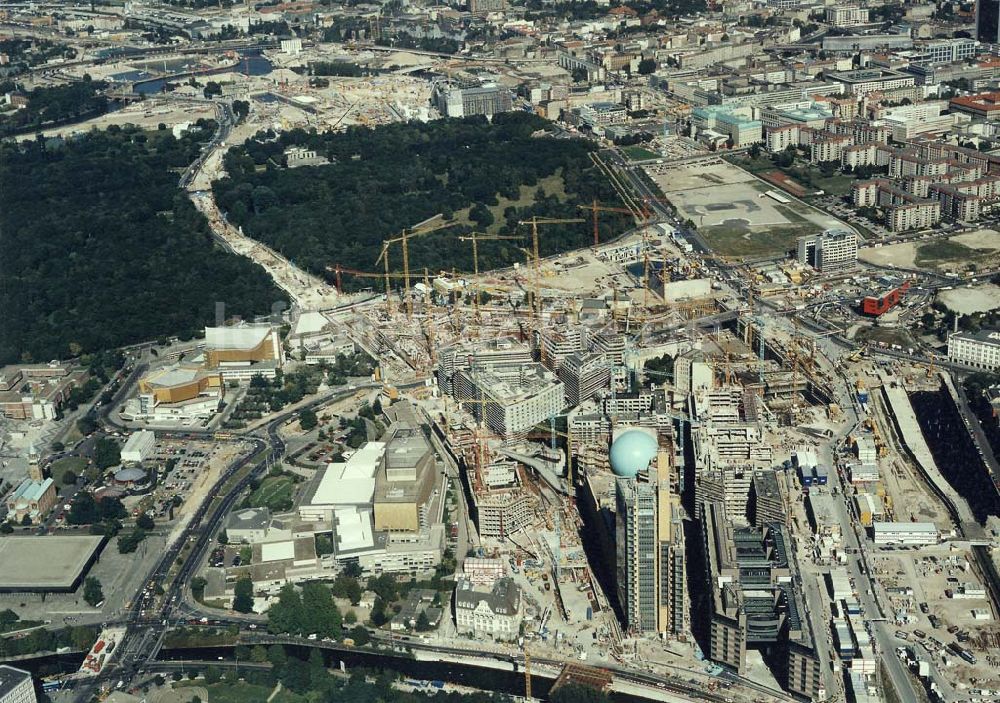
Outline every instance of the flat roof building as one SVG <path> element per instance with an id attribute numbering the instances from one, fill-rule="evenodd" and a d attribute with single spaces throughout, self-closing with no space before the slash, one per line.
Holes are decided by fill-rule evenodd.
<path id="1" fill-rule="evenodd" d="M 28 672 L 8 665 L 0 665 L 0 703 L 37 703 L 32 675 Z"/>
<path id="2" fill-rule="evenodd" d="M 313 483 L 307 490 L 305 498 L 299 506 L 299 513 L 302 520 L 330 520 L 330 513 L 340 507 L 363 505 L 371 505 L 375 491 L 376 477 L 386 446 L 385 442 L 368 442 L 360 448 L 344 463 L 331 463 L 313 479 Z"/>
<path id="3" fill-rule="evenodd" d="M 382 465 L 376 475 L 373 506 L 376 530 L 415 532 L 430 526 L 431 516 L 427 512 L 432 507 L 430 498 L 437 474 L 437 466 L 431 446 L 420 428 L 398 423 L 387 431 L 386 447 L 382 459 Z"/>
<path id="4" fill-rule="evenodd" d="M 922 545 L 935 544 L 939 541 L 940 533 L 934 523 L 926 522 L 872 522 L 872 528 L 873 540 L 875 544 L 889 544 Z"/>
<path id="5" fill-rule="evenodd" d="M 104 536 L 63 536 L 59 535 L 31 536 L 8 536 L 0 540 L 0 593 L 9 592 L 74 592 L 95 560 L 104 544 Z"/>
<path id="6" fill-rule="evenodd" d="M 783 525 L 773 523 L 761 528 L 735 526 L 725 518 L 725 507 L 718 503 L 707 503 L 703 509 L 702 528 L 706 585 L 711 610 L 708 659 L 731 668 L 741 675 L 746 672 L 746 650 L 753 647 L 769 650 L 768 659 L 781 685 L 791 693 L 810 699 L 818 699 L 822 686 L 820 662 L 813 649 L 813 637 L 802 602 L 801 594 L 795 586 L 797 571 L 789 535 Z"/>
<path id="7" fill-rule="evenodd" d="M 948 356 L 950 361 L 990 371 L 1000 369 L 1000 330 L 983 329 L 975 332 L 960 332 L 950 335 L 948 341 Z"/>
<path id="8" fill-rule="evenodd" d="M 278 329 L 269 324 L 257 325 L 242 324 L 229 327 L 205 327 L 205 355 L 207 368 L 218 370 L 224 380 L 248 380 L 257 374 L 272 379 L 284 361 L 282 345 Z"/>
<path id="9" fill-rule="evenodd" d="M 140 430 L 132 434 L 126 442 L 120 453 L 120 458 L 123 463 L 140 463 L 146 459 L 154 450 L 156 441 L 154 432 L 146 430 Z"/>
<path id="10" fill-rule="evenodd" d="M 797 247 L 798 259 L 801 263 L 811 266 L 823 274 L 839 273 L 853 268 L 857 265 L 858 249 L 858 238 L 855 232 L 847 230 L 827 230 L 818 234 L 799 237 Z"/>
<path id="11" fill-rule="evenodd" d="M 454 394 L 456 399 L 467 407 L 477 420 L 484 420 L 490 429 L 505 439 L 523 435 L 536 425 L 560 413 L 564 406 L 564 385 L 554 374 L 539 363 L 521 364 L 497 364 L 479 368 L 458 370 L 454 376 Z"/>

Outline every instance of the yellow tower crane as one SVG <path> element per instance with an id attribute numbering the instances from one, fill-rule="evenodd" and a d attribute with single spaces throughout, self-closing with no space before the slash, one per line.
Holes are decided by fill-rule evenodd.
<path id="1" fill-rule="evenodd" d="M 519 240 L 524 238 L 519 236 L 488 234 L 477 232 L 471 232 L 469 235 L 457 237 L 461 241 L 471 241 L 473 254 L 474 266 L 474 274 L 478 280 L 479 275 L 478 252 L 478 241 L 485 241 L 510 240 Z M 481 291 L 481 287 L 477 279 L 476 291 L 474 300 L 475 318 L 477 323 L 481 321 L 480 311 Z"/>
<path id="2" fill-rule="evenodd" d="M 541 218 L 534 215 L 529 221 L 519 221 L 518 225 L 530 225 L 532 229 L 532 253 L 534 261 L 534 277 L 533 294 L 535 299 L 532 304 L 536 314 L 536 326 L 539 322 L 541 317 L 541 300 L 539 291 L 540 285 L 540 251 L 538 226 L 543 225 L 586 222 L 581 218 Z"/>
<path id="3" fill-rule="evenodd" d="M 412 318 L 412 300 L 409 295 L 410 287 L 410 279 L 408 241 L 410 237 L 423 235 L 455 225 L 453 221 L 440 220 L 440 221 L 429 220 L 418 224 L 412 228 L 402 230 L 400 236 L 383 241 L 380 255 L 376 261 L 376 265 L 381 262 L 384 264 L 384 271 L 387 302 L 387 309 L 392 311 L 388 305 L 390 286 L 389 248 L 398 242 L 401 246 L 403 265 L 403 275 L 406 294 L 406 309 L 408 318 Z"/>

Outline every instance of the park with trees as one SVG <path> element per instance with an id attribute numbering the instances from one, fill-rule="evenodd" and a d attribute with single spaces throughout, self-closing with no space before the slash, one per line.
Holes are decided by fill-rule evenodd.
<path id="1" fill-rule="evenodd" d="M 333 279 L 327 267 L 340 266 L 372 272 L 386 240 L 397 236 L 402 231 L 439 214 L 456 225 L 409 239 L 410 269 L 472 271 L 472 247 L 459 243 L 455 237 L 474 228 L 501 234 L 522 234 L 529 243 L 531 231 L 517 222 L 535 217 L 581 218 L 585 221 L 546 227 L 540 245 L 542 256 L 588 245 L 593 237 L 589 217 L 578 207 L 596 200 L 609 205 L 619 204 L 616 192 L 590 158 L 595 147 L 589 140 L 555 138 L 546 134 L 552 123 L 528 113 L 502 113 L 491 118 L 477 117 L 386 125 L 375 128 L 353 127 L 338 133 L 297 130 L 261 133 L 228 153 L 224 162 L 229 176 L 214 183 L 214 195 L 232 223 L 310 271 Z M 492 241 L 479 246 L 480 269 L 507 266 L 525 258 L 516 241 Z M 291 146 L 304 146 L 331 160 L 329 165 L 284 169 L 284 151 Z M 609 215 L 601 219 L 601 239 L 608 240 L 628 227 L 628 218 Z M 343 275 L 344 288 L 357 289 L 372 286 L 372 281 Z M 396 246 L 390 250 L 390 266 L 398 271 L 402 255 Z"/>
<path id="2" fill-rule="evenodd" d="M 216 125 L 202 119 L 178 140 L 168 131 L 145 132 L 137 128 L 112 126 L 72 140 L 41 139 L 0 144 L 0 183 L 6 207 L 0 209 L 0 260 L 4 261 L 3 285 L 0 289 L 0 309 L 5 311 L 5 334 L 0 337 L 0 364 L 42 361 L 98 352 L 171 334 L 191 338 L 214 321 L 216 301 L 225 301 L 228 314 L 247 317 L 268 312 L 282 296 L 260 266 L 214 246 L 207 222 L 178 186 L 178 171 L 194 161 Z"/>

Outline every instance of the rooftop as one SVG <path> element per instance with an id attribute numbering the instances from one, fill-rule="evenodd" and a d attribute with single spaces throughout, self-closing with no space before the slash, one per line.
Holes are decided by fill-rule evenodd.
<path id="1" fill-rule="evenodd" d="M 0 591 L 68 591 L 74 589 L 90 562 L 102 545 L 104 538 L 97 536 L 47 536 L 7 536 L 0 541 Z"/>
<path id="2" fill-rule="evenodd" d="M 354 453 L 345 463 L 331 463 L 323 471 L 318 482 L 314 483 L 314 489 L 304 504 L 319 505 L 345 505 L 370 503 L 374 494 L 376 473 L 386 446 L 385 442 L 369 442 Z"/>
<path id="3" fill-rule="evenodd" d="M 268 325 L 242 325 L 231 327 L 205 327 L 205 346 L 210 349 L 242 349 L 246 350 L 253 349 L 258 346 L 271 334 L 272 328 Z"/>
<path id="4" fill-rule="evenodd" d="M 0 700 L 6 700 L 7 695 L 26 680 L 31 682 L 32 678 L 30 673 L 5 664 L 0 666 Z"/>

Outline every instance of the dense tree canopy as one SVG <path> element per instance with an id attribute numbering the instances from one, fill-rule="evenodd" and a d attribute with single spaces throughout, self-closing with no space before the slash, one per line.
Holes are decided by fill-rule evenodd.
<path id="1" fill-rule="evenodd" d="M 403 230 L 438 214 L 461 221 L 467 231 L 475 219 L 481 228 L 496 222 L 492 231 L 524 234 L 526 242 L 508 241 L 481 242 L 479 249 L 481 269 L 523 262 L 529 231 L 516 223 L 531 216 L 585 218 L 586 222 L 545 227 L 540 245 L 544 255 L 585 245 L 593 239 L 590 221 L 578 205 L 596 200 L 617 206 L 617 195 L 590 159 L 591 142 L 532 135 L 550 125 L 545 120 L 525 113 L 507 113 L 494 116 L 491 124 L 481 117 L 384 126 L 375 129 L 353 128 L 341 133 L 319 133 L 296 130 L 280 134 L 262 133 L 226 155 L 227 178 L 213 184 L 218 202 L 233 223 L 242 225 L 244 232 L 273 246 L 300 265 L 320 274 L 333 265 L 373 272 L 384 240 L 397 236 Z M 471 245 L 455 240 L 462 228 L 453 227 L 410 239 L 410 266 L 415 269 L 472 271 Z M 303 145 L 332 160 L 330 165 L 289 169 L 281 168 L 285 148 Z M 623 218 L 601 217 L 602 239 L 624 229 Z M 560 192 L 545 192 L 539 185 L 550 176 L 560 183 Z M 401 251 L 391 249 L 391 266 L 400 269 Z M 372 286 L 372 280 L 353 281 L 355 287 Z M 353 282 L 344 277 L 345 288 Z"/>
<path id="2" fill-rule="evenodd" d="M 0 192 L 4 193 L 0 216 L 0 306 L 5 319 L 0 338 L 0 365 L 20 360 L 41 361 L 110 348 L 171 334 L 192 336 L 213 319 L 216 301 L 225 302 L 228 314 L 246 316 L 266 313 L 281 295 L 262 269 L 245 259 L 215 248 L 205 219 L 178 187 L 178 172 L 197 158 L 201 143 L 211 135 L 212 123 L 203 123 L 178 140 L 169 132 L 111 128 L 73 141 L 0 145 Z"/>
<path id="3" fill-rule="evenodd" d="M 28 102 L 26 107 L 4 116 L 0 117 L 0 137 L 36 129 L 45 125 L 100 115 L 108 109 L 108 100 L 98 92 L 106 87 L 106 83 L 88 80 L 69 83 L 65 85 L 35 88 L 27 93 Z"/>
<path id="4" fill-rule="evenodd" d="M 292 584 L 286 584 L 281 590 L 278 602 L 273 604 L 268 610 L 268 629 L 273 633 L 286 633 L 298 635 L 306 635 L 315 634 L 321 637 L 340 637 L 341 631 L 342 617 L 333 600 L 330 588 L 321 583 L 309 582 L 302 586 L 301 595 Z"/>

